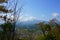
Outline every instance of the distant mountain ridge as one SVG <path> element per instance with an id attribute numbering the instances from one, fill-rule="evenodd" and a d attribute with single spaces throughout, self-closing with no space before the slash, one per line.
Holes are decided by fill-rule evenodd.
<path id="1" fill-rule="evenodd" d="M 19 23 L 18 21 L 17 25 L 18 27 L 29 28 L 33 29 L 31 28 L 37 28 L 36 24 L 44 21 L 42 20 L 31 20 L 29 21 L 24 21 Z M 48 22 L 46 21 L 45 21 L 46 23 Z"/>
<path id="2" fill-rule="evenodd" d="M 25 21 L 18 23 L 20 22 L 16 22 L 19 24 L 26 25 L 30 25 L 35 24 L 41 22 L 41 20 L 31 20 L 29 21 Z"/>

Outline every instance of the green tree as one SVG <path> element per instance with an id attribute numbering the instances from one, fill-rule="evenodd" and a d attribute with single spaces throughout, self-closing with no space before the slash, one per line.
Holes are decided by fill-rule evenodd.
<path id="1" fill-rule="evenodd" d="M 51 26 L 48 24 L 43 25 L 46 27 L 44 27 L 46 31 L 50 31 L 51 30 Z"/>
<path id="2" fill-rule="evenodd" d="M 45 23 L 43 22 L 41 22 L 37 24 L 37 27 L 38 25 L 41 30 L 44 36 L 46 36 L 45 33 Z"/>
<path id="3" fill-rule="evenodd" d="M 6 15 L 2 16 L 0 16 L 0 18 L 4 18 L 2 19 L 6 22 L 5 23 L 1 25 L 1 29 L 4 30 L 2 32 L 2 36 L 0 40 L 10 40 L 10 36 L 8 35 L 11 35 L 11 28 L 12 30 L 11 26 L 12 28 L 11 23 L 8 23 L 9 19 L 8 21 L 7 15 L 8 14 L 6 13 L 13 12 L 6 7 L 7 6 L 2 5 L 3 3 L 7 4 L 8 1 L 6 0 L 0 0 L 0 5 L 1 3 L 0 8 L 0 13 L 2 13 L 6 14 Z"/>
<path id="4" fill-rule="evenodd" d="M 5 23 L 1 25 L 1 28 L 2 28 L 3 32 L 2 32 L 3 34 L 2 35 L 3 37 L 2 37 L 2 40 L 14 40 L 15 39 L 15 27 L 16 27 L 16 23 L 18 21 L 19 16 L 21 12 L 22 6 L 20 6 L 20 8 L 17 8 L 17 5 L 18 5 L 18 0 L 16 0 L 14 1 L 14 0 L 12 0 L 13 2 L 10 3 L 10 5 L 9 2 L 10 0 L 0 0 L 0 3 L 1 5 L 0 5 L 0 13 L 7 14 L 3 16 L 1 15 L 0 18 L 2 18 L 5 21 Z M 11 19 L 11 15 L 10 18 L 8 18 L 9 13 L 12 14 L 13 17 L 13 19 Z M 12 32 L 12 39 L 9 38 L 9 35 L 11 35 L 11 32 Z M 12 8 L 10 6 L 13 6 L 13 5 L 11 5 L 11 3 L 13 3 L 14 4 L 14 7 Z M 4 3 L 6 4 L 6 6 L 2 5 Z M 8 35 L 6 39 L 6 35 Z M 9 4 L 9 6 L 7 4 Z M 7 6 L 8 6 L 8 7 Z M 10 9 L 9 9 L 10 8 Z"/>
<path id="5" fill-rule="evenodd" d="M 43 38 L 44 36 L 44 40 L 48 40 L 47 39 L 47 34 L 51 31 L 51 27 L 48 22 L 47 25 L 45 22 L 41 22 L 37 24 L 40 28 L 43 33 L 42 35 L 44 35 Z M 39 36 L 41 37 L 43 36 Z M 43 40 L 42 38 L 41 39 Z"/>
<path id="6" fill-rule="evenodd" d="M 55 28 L 50 31 L 47 35 L 47 36 L 46 40 L 60 40 L 60 26 L 58 25 L 56 26 L 55 27 Z"/>
<path id="7" fill-rule="evenodd" d="M 0 0 L 0 3 L 6 3 L 8 1 L 6 0 Z"/>

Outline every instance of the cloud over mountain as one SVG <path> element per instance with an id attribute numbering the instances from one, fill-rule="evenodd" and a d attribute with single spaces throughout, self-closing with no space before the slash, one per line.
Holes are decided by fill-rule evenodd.
<path id="1" fill-rule="evenodd" d="M 18 18 L 20 19 L 18 20 L 23 21 L 31 21 L 37 19 L 33 16 L 22 16 Z"/>
<path id="2" fill-rule="evenodd" d="M 60 16 L 59 13 L 53 13 L 52 15 L 53 17 L 57 17 Z"/>

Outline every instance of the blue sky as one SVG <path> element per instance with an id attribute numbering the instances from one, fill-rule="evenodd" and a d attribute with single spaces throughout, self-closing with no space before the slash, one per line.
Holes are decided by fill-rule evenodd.
<path id="1" fill-rule="evenodd" d="M 23 9 L 23 14 L 25 14 L 21 17 L 22 19 L 23 20 L 31 20 L 35 19 L 42 20 L 46 20 L 47 21 L 53 18 L 60 16 L 60 0 L 21 0 L 22 4 L 24 4 Z"/>

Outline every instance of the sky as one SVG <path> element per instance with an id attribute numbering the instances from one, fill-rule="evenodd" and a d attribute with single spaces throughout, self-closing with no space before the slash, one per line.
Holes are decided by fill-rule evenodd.
<path id="1" fill-rule="evenodd" d="M 20 20 L 24 21 L 35 20 L 35 19 L 38 20 L 42 20 L 47 21 L 54 18 L 58 18 L 59 20 L 60 14 L 60 0 L 19 0 L 18 7 L 19 9 L 19 6 L 24 5 L 22 10 L 23 14 L 20 18 Z M 21 3 L 21 4 L 20 5 L 20 3 Z"/>
<path id="2" fill-rule="evenodd" d="M 42 20 L 46 20 L 47 21 L 53 18 L 54 18 L 58 17 L 56 18 L 60 17 L 60 0 L 23 0 L 24 5 L 23 10 L 24 15 L 21 17 L 24 18 L 21 20 L 25 20 L 24 19 L 27 20 L 35 19 Z M 30 18 L 31 19 L 29 19 L 29 18 Z"/>

